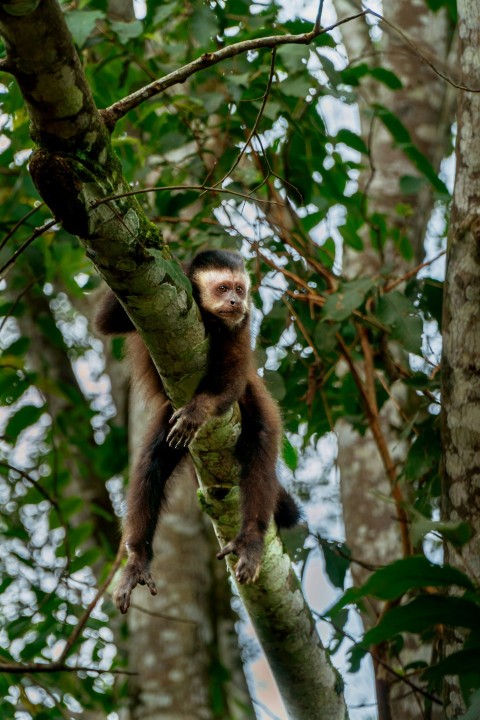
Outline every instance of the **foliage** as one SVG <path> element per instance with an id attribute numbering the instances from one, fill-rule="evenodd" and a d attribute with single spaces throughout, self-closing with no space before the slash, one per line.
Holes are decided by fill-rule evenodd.
<path id="1" fill-rule="evenodd" d="M 394 220 L 370 209 L 368 190 L 357 185 L 359 172 L 371 169 L 370 147 L 360 133 L 347 127 L 332 131 L 324 108 L 326 99 L 353 108 L 365 82 L 381 83 L 395 93 L 403 84 L 391 70 L 365 62 L 341 63 L 336 33 L 327 31 L 310 46 L 296 45 L 238 55 L 189 79 L 130 112 L 118 125 L 112 140 L 131 186 L 164 188 L 138 197 L 151 218 L 163 227 L 175 256 L 182 260 L 203 247 L 242 247 L 250 263 L 260 321 L 257 343 L 265 359 L 265 379 L 281 403 L 287 435 L 283 450 L 285 464 L 293 474 L 298 469 L 298 448 L 307 452 L 343 418 L 362 435 L 371 430 L 379 411 L 399 382 L 413 400 L 401 434 L 409 448 L 406 462 L 390 480 L 405 492 L 399 504 L 412 524 L 411 541 L 420 552 L 424 536 L 432 531 L 460 544 L 468 539 L 469 528 L 437 522 L 440 495 L 438 425 L 439 376 L 424 340 L 426 326 L 440 327 L 442 282 L 427 275 L 400 277 L 386 250 L 414 266 L 406 216 L 418 188 L 428 188 L 440 209 L 448 204 L 448 189 L 398 118 L 383 104 L 370 109 L 412 163 L 412 175 L 401 179 L 406 201 Z M 86 507 L 80 498 L 86 480 L 102 485 L 125 470 L 124 431 L 111 421 L 111 408 L 80 377 L 86 360 L 100 376 L 99 343 L 85 330 L 86 298 L 99 284 L 77 241 L 55 225 L 30 244 L 33 230 L 51 219 L 47 208 L 40 203 L 28 173 L 29 138 L 27 113 L 15 83 L 5 74 L 0 97 L 2 112 L 0 195 L 3 265 L 19 252 L 5 279 L 0 394 L 6 410 L 0 459 L 2 514 L 0 655 L 3 664 L 55 662 L 105 572 L 105 558 L 113 560 L 111 541 L 112 508 L 103 495 Z M 268 34 L 301 33 L 312 29 L 303 19 L 287 19 L 275 1 L 253 7 L 245 0 L 148 3 L 146 17 L 128 23 L 110 19 L 104 0 L 92 0 L 66 9 L 66 18 L 82 58 L 95 101 L 102 109 L 202 54 L 224 46 Z M 381 621 L 352 652 L 352 668 L 372 644 L 389 643 L 393 654 L 409 633 L 433 637 L 441 625 L 467 623 L 468 637 L 459 653 L 423 670 L 424 687 L 438 693 L 440 679 L 453 669 L 464 677 L 466 697 L 478 684 L 478 592 L 468 577 L 416 554 L 373 573 L 364 586 L 348 590 L 329 614 L 338 627 L 344 627 L 346 604 L 360 605 L 369 594 L 388 602 Z M 89 617 L 67 660 L 89 669 L 76 673 L 53 673 L 38 680 L 4 673 L 1 711 L 6 717 L 16 703 L 38 718 L 37 705 L 48 709 L 48 718 L 63 717 L 59 705 L 110 708 L 110 694 L 123 695 L 109 674 L 94 672 L 120 668 L 109 626 L 111 605 L 107 599 Z M 342 250 L 361 254 L 367 247 L 376 254 L 379 271 L 350 279 L 340 275 Z M 321 539 L 327 572 L 334 585 L 343 589 L 349 561 L 348 548 Z M 444 5 L 455 19 L 454 3 L 427 2 L 434 12 Z M 448 597 L 442 593 L 453 585 L 465 589 L 462 597 Z"/>

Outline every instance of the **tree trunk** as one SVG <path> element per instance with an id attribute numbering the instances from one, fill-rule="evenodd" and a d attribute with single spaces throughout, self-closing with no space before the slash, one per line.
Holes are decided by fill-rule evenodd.
<path id="1" fill-rule="evenodd" d="M 455 188 L 450 229 L 443 325 L 443 421 L 442 425 L 444 457 L 443 514 L 446 520 L 469 522 L 473 531 L 470 541 L 459 549 L 447 544 L 446 553 L 448 561 L 470 575 L 475 582 L 480 582 L 480 258 L 479 254 L 480 232 L 480 145 L 478 141 L 480 109 L 480 96 L 478 92 L 459 92 Z M 459 26 L 459 66 L 463 86 L 480 89 L 480 57 L 478 51 L 480 40 L 480 6 L 467 0 L 458 0 Z M 457 678 L 451 676 L 446 693 L 446 714 L 449 719 L 459 717 L 465 709 Z M 447 650 L 456 648 L 456 637 L 450 637 Z"/>
<path id="2" fill-rule="evenodd" d="M 360 105 L 362 132 L 366 143 L 370 137 L 372 168 L 367 168 L 360 178 L 360 184 L 368 193 L 368 210 L 386 215 L 388 224 L 405 233 L 411 243 L 415 262 L 423 259 L 425 230 L 433 208 L 433 195 L 430 187 L 424 186 L 418 196 L 406 196 L 399 185 L 402 176 L 418 176 L 417 171 L 400 148 L 395 147 L 391 136 L 377 119 L 370 133 L 372 102 L 387 106 L 406 126 L 414 142 L 437 170 L 448 151 L 454 107 L 452 89 L 430 69 L 391 27 L 381 23 L 382 40 L 374 46 L 368 33 L 363 34 L 364 45 L 359 45 L 357 33 L 343 33 L 350 59 L 375 65 L 375 52 L 381 52 L 381 67 L 388 67 L 402 80 L 403 88 L 394 92 L 376 82 L 370 82 L 365 89 L 367 101 Z M 347 543 L 354 557 L 372 566 L 384 565 L 403 555 L 398 524 L 393 517 L 391 505 L 381 498 L 390 495 L 390 483 L 371 432 L 360 438 L 345 421 L 336 426 L 339 444 L 338 459 L 341 481 L 341 492 Z M 446 12 L 432 13 L 422 0 L 410 0 L 400 3 L 388 0 L 384 4 L 384 16 L 409 37 L 423 54 L 441 64 L 446 64 L 450 52 L 451 34 Z M 410 444 L 399 437 L 404 424 L 399 408 L 409 417 L 413 415 L 412 396 L 400 381 L 391 386 L 392 399 L 386 402 L 381 411 L 382 430 L 396 466 L 401 468 Z M 418 699 L 389 673 L 379 667 L 382 677 L 376 679 L 380 718 L 388 717 L 390 703 L 393 716 L 408 720 L 417 720 L 419 711 Z M 379 271 L 384 261 L 389 261 L 399 276 L 411 269 L 411 265 L 390 245 L 383 260 L 365 239 L 365 250 L 361 253 L 344 250 L 344 273 L 349 277 L 371 275 Z M 381 603 L 371 599 L 361 615 L 366 629 L 375 623 L 382 609 Z M 401 657 L 402 663 L 422 659 L 429 660 L 429 647 L 404 647 Z M 360 584 L 367 579 L 369 572 L 364 566 L 353 563 L 352 572 L 355 583 Z M 347 14 L 353 4 L 347 0 L 338 0 L 337 11 Z M 397 208 L 407 202 L 410 206 L 408 215 L 399 214 Z"/>

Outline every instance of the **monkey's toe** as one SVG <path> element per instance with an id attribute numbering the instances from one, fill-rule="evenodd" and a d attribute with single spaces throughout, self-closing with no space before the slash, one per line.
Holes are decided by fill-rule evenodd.
<path id="1" fill-rule="evenodd" d="M 242 584 L 247 584 L 255 582 L 258 578 L 261 568 L 261 562 L 263 551 L 263 538 L 256 537 L 248 541 L 243 537 L 239 536 L 228 543 L 217 555 L 217 559 L 223 559 L 229 554 L 233 554 L 238 555 L 239 559 L 234 569 L 236 580 Z"/>
<path id="2" fill-rule="evenodd" d="M 254 583 L 258 578 L 261 568 L 261 562 L 249 557 L 244 556 L 240 558 L 234 569 L 237 581 L 242 584 L 247 584 Z"/>
<path id="3" fill-rule="evenodd" d="M 124 614 L 128 611 L 132 591 L 138 585 L 145 585 L 149 588 L 151 595 L 156 595 L 157 591 L 154 581 L 150 573 L 146 567 L 137 563 L 131 565 L 127 563 L 120 580 L 113 594 L 114 601 L 121 613 Z"/>

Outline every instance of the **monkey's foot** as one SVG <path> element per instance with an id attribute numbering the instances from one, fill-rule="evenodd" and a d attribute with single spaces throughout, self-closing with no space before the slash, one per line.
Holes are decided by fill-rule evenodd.
<path id="1" fill-rule="evenodd" d="M 172 426 L 167 437 L 167 441 L 170 447 L 179 448 L 186 447 L 191 443 L 200 427 L 203 423 L 203 419 L 197 418 L 188 405 L 174 412 L 169 422 Z"/>
<path id="2" fill-rule="evenodd" d="M 133 589 L 138 585 L 146 585 L 149 589 L 152 596 L 157 594 L 156 586 L 145 562 L 135 559 L 130 559 L 124 569 L 120 580 L 114 592 L 114 600 L 118 608 L 122 614 L 126 613 L 130 605 L 130 599 Z"/>
<path id="3" fill-rule="evenodd" d="M 258 578 L 261 568 L 261 563 L 264 545 L 262 536 L 255 536 L 248 539 L 240 533 L 237 537 L 226 545 L 217 555 L 217 559 L 223 559 L 229 554 L 233 553 L 240 558 L 234 568 L 235 576 L 238 582 L 242 584 L 247 584 L 255 582 Z"/>

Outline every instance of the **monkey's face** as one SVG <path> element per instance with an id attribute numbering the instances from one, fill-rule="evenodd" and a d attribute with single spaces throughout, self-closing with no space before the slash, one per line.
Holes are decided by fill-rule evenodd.
<path id="1" fill-rule="evenodd" d="M 233 328 L 243 321 L 249 309 L 249 296 L 250 284 L 248 276 L 244 273 L 225 269 L 208 269 L 195 273 L 193 280 L 198 290 L 198 299 L 202 309 L 213 315 L 226 325 Z"/>

